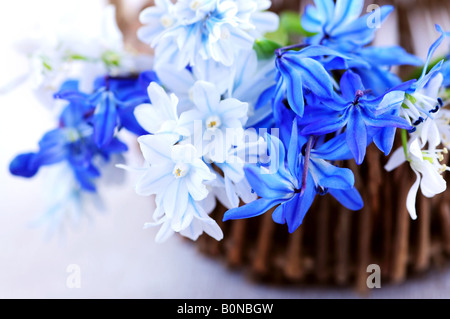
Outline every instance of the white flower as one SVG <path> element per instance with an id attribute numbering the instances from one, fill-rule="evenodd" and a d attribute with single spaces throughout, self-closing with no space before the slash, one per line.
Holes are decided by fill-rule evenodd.
<path id="1" fill-rule="evenodd" d="M 440 105 L 440 101 L 438 97 L 443 79 L 442 73 L 435 73 L 432 78 L 427 77 L 418 82 L 415 83 L 414 92 L 407 94 L 406 95 L 403 105 L 400 109 L 400 115 L 406 119 L 410 124 L 420 130 L 420 126 L 425 120 L 429 118 L 433 119 L 435 115 L 439 110 L 442 105 Z"/>
<path id="2" fill-rule="evenodd" d="M 233 65 L 237 52 L 241 50 L 251 50 L 255 39 L 267 30 L 277 30 L 278 22 L 273 13 L 261 13 L 261 10 L 267 9 L 271 2 L 255 0 L 248 1 L 236 0 L 179 0 L 172 8 L 164 2 L 157 2 L 155 9 L 145 9 L 140 21 L 145 24 L 138 33 L 139 39 L 155 48 L 156 65 L 174 63 L 178 69 L 182 69 L 189 65 L 193 66 L 200 63 L 204 60 L 213 60 L 227 66 Z M 151 17 L 154 22 L 150 22 L 147 16 Z M 263 30 L 257 31 L 257 26 Z"/>
<path id="3" fill-rule="evenodd" d="M 450 110 L 444 109 L 440 109 L 436 116 L 434 120 L 434 122 L 437 127 L 442 144 L 447 148 L 450 148 Z"/>
<path id="4" fill-rule="evenodd" d="M 177 67 L 170 63 L 162 65 L 155 65 L 155 71 L 162 84 L 171 92 L 175 93 L 179 100 L 179 106 L 178 110 L 179 114 L 187 110 L 191 109 L 193 104 L 192 99 L 192 89 L 196 81 L 200 80 L 212 83 L 215 85 L 217 90 L 223 95 L 233 81 L 233 72 L 231 71 L 234 65 L 231 67 L 227 67 L 213 60 L 205 60 L 190 69 L 192 70 L 184 69 L 178 70 Z"/>
<path id="5" fill-rule="evenodd" d="M 420 186 L 421 191 L 424 196 L 430 198 L 446 190 L 446 182 L 441 174 L 448 169 L 447 166 L 440 163 L 443 159 L 443 153 L 447 153 L 447 149 L 439 150 L 437 149 L 425 151 L 421 150 L 420 144 L 418 139 L 414 139 L 409 143 L 407 156 L 405 156 L 405 152 L 403 148 L 397 149 L 392 155 L 385 167 L 386 171 L 391 171 L 406 161 L 408 161 L 417 178 L 407 195 L 407 209 L 412 219 L 417 219 L 416 208 L 416 198 L 419 187 Z"/>
<path id="6" fill-rule="evenodd" d="M 144 228 L 147 228 L 162 225 L 156 236 L 155 241 L 158 242 L 163 242 L 172 236 L 175 232 L 179 232 L 183 236 L 187 237 L 195 241 L 204 232 L 219 241 L 223 238 L 223 232 L 214 220 L 208 216 L 200 203 L 195 201 L 189 195 L 188 203 L 185 211 L 181 211 L 176 216 L 171 218 L 167 215 L 161 214 L 161 210 L 155 210 L 154 218 L 156 222 L 144 224 Z"/>
<path id="7" fill-rule="evenodd" d="M 161 34 L 164 30 L 171 27 L 177 23 L 176 17 L 174 14 L 174 6 L 170 0 L 155 0 L 155 6 L 145 8 L 140 14 L 139 17 L 140 22 L 144 25 L 137 32 L 138 38 L 147 43 L 151 44 L 157 36 Z"/>
<path id="8" fill-rule="evenodd" d="M 82 21 L 84 17 L 80 17 L 73 22 L 40 32 L 35 30 L 29 32 L 33 36 L 25 37 L 18 42 L 16 46 L 17 50 L 29 58 L 29 79 L 38 98 L 46 105 L 53 105 L 53 95 L 67 78 L 75 78 L 79 80 L 81 92 L 92 93 L 94 79 L 107 73 L 114 76 L 125 75 L 142 71 L 151 67 L 153 59 L 149 56 L 137 55 L 127 51 L 124 46 L 123 36 L 117 25 L 114 5 L 109 5 L 104 8 L 102 15 L 97 20 L 84 23 L 92 27 L 83 29 Z"/>
<path id="9" fill-rule="evenodd" d="M 256 53 L 254 50 L 238 52 L 239 57 L 231 67 L 227 67 L 212 60 L 206 60 L 201 63 L 194 66 L 190 70 L 186 69 L 178 70 L 172 64 L 164 65 L 159 65 L 155 67 L 156 73 L 163 84 L 169 91 L 174 92 L 179 99 L 179 113 L 189 110 L 192 106 L 192 89 L 196 81 L 204 81 L 212 83 L 216 86 L 217 91 L 224 97 L 229 98 L 235 98 L 240 101 L 248 103 L 248 114 L 252 122 L 256 122 L 271 112 L 272 108 L 270 104 L 266 105 L 262 105 L 257 109 L 255 109 L 259 98 L 264 91 L 275 84 L 275 64 L 273 60 L 268 60 L 258 61 Z"/>
<path id="10" fill-rule="evenodd" d="M 180 124 L 189 129 L 192 133 L 191 138 L 194 144 L 202 155 L 206 155 L 214 161 L 224 158 L 230 148 L 240 142 L 243 136 L 243 127 L 247 120 L 248 104 L 233 98 L 221 100 L 221 94 L 213 84 L 203 81 L 197 81 L 192 89 L 192 100 L 195 108 L 185 112 L 180 115 Z"/>
<path id="11" fill-rule="evenodd" d="M 138 138 L 142 153 L 146 162 L 144 175 L 139 180 L 136 185 L 136 192 L 143 196 L 156 195 L 156 203 L 157 207 L 154 213 L 155 224 L 162 225 L 156 241 L 161 241 L 174 232 L 184 233 L 194 237 L 198 234 L 199 230 L 211 231 L 213 237 L 220 238 L 218 228 L 214 226 L 215 222 L 205 213 L 197 202 L 205 199 L 209 193 L 204 182 L 212 180 L 216 177 L 198 156 L 195 147 L 189 144 L 173 145 L 165 135 L 146 135 Z M 191 227 L 196 231 L 190 231 Z"/>
<path id="12" fill-rule="evenodd" d="M 136 119 L 141 126 L 143 128 L 148 132 L 154 134 L 163 134 L 173 139 L 173 143 L 177 142 L 182 136 L 190 134 L 189 132 L 179 126 L 179 119 L 177 111 L 178 99 L 176 95 L 172 93 L 169 96 L 162 87 L 155 82 L 151 82 L 148 88 L 148 95 L 152 104 L 142 104 L 136 107 L 134 114 Z"/>

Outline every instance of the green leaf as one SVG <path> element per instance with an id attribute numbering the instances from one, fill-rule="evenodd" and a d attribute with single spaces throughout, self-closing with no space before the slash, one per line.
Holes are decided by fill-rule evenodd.
<path id="1" fill-rule="evenodd" d="M 79 54 L 73 54 L 69 56 L 69 60 L 78 60 L 87 61 L 88 59 L 88 58 Z"/>
<path id="2" fill-rule="evenodd" d="M 414 69 L 409 75 L 408 78 L 409 80 L 414 79 L 419 79 L 423 71 L 424 66 Z M 444 57 L 439 57 L 435 59 L 431 60 L 428 66 L 427 71 L 428 72 L 438 63 L 442 60 L 446 58 Z"/>
<path id="3" fill-rule="evenodd" d="M 52 69 L 51 65 L 46 62 L 47 61 L 42 61 L 44 68 L 48 70 L 48 71 L 52 71 Z"/>
<path id="4" fill-rule="evenodd" d="M 282 46 L 278 43 L 269 39 L 265 38 L 260 38 L 255 41 L 254 45 L 254 49 L 257 53 L 258 59 L 268 59 L 274 56 L 275 50 L 281 47 Z"/>
<path id="5" fill-rule="evenodd" d="M 288 34 L 300 35 L 309 37 L 315 35 L 315 33 L 312 33 L 307 31 L 302 27 L 301 22 L 301 17 L 299 13 L 292 11 L 284 11 L 280 16 L 280 25 L 281 25 L 283 29 L 285 29 Z"/>
<path id="6" fill-rule="evenodd" d="M 107 66 L 112 67 L 118 67 L 120 63 L 120 55 L 113 51 L 106 51 L 102 56 L 102 60 Z"/>

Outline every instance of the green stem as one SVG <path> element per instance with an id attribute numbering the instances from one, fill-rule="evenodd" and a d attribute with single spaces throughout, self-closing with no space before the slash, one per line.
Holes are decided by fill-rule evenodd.
<path id="1" fill-rule="evenodd" d="M 407 131 L 405 129 L 401 129 L 401 134 L 402 144 L 406 160 L 408 157 L 408 140 Z"/>

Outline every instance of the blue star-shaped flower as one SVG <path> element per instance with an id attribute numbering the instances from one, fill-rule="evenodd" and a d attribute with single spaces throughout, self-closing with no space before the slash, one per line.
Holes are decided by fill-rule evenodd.
<path id="1" fill-rule="evenodd" d="M 373 133 L 385 128 L 394 128 L 389 135 L 383 137 L 389 142 L 382 144 L 385 146 L 376 145 L 389 154 L 396 128 L 411 129 L 411 125 L 404 119 L 399 116 L 395 113 L 398 108 L 403 102 L 405 94 L 404 89 L 410 86 L 408 82 L 378 97 L 372 97 L 369 90 L 365 90 L 360 77 L 352 71 L 345 72 L 340 81 L 341 95 L 335 94 L 333 99 L 323 100 L 322 102 L 324 106 L 320 107 L 311 106 L 301 134 L 306 135 L 322 135 L 337 132 L 345 128 L 347 144 L 355 159 L 357 164 L 361 164 L 363 162 L 370 137 Z"/>
<path id="2" fill-rule="evenodd" d="M 289 232 L 295 231 L 301 224 L 315 197 L 319 193 L 323 194 L 328 192 L 349 209 L 358 210 L 362 208 L 363 204 L 361 196 L 354 187 L 354 177 L 352 171 L 346 168 L 339 168 L 326 161 L 322 156 L 328 153 L 327 149 L 336 145 L 334 141 L 321 145 L 316 151 L 312 148 L 313 138 L 306 139 L 298 134 L 296 120 L 294 120 L 291 137 L 287 152 L 281 140 L 274 136 L 267 135 L 271 163 L 269 167 L 259 167 L 255 165 L 249 165 L 245 167 L 245 173 L 248 180 L 253 189 L 261 198 L 243 206 L 229 210 L 224 214 L 224 220 L 248 218 L 260 215 L 272 208 L 279 205 L 274 211 L 272 215 L 274 221 L 281 224 L 287 223 Z M 343 155 L 341 146 L 339 153 Z"/>

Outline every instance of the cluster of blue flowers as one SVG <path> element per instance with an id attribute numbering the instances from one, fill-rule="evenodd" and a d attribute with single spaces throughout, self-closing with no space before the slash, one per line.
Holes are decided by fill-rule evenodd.
<path id="1" fill-rule="evenodd" d="M 448 168 L 442 163 L 450 135 L 450 111 L 445 110 L 450 74 L 448 62 L 441 61 L 429 68 L 436 49 L 449 34 L 437 26 L 438 38 L 431 48 L 425 62 L 398 46 L 378 47 L 372 45 L 376 30 L 395 8 L 387 5 L 361 16 L 364 0 L 315 0 L 293 26 L 302 29 L 302 42 L 278 43 L 275 36 L 280 34 L 280 17 L 269 11 L 270 0 L 180 0 L 176 2 L 160 0 L 140 14 L 142 26 L 138 33 L 139 39 L 155 48 L 153 70 L 126 76 L 103 75 L 96 80 L 91 93 L 80 92 L 77 80 L 66 81 L 53 97 L 66 101 L 57 127 L 42 138 L 38 152 L 19 155 L 11 163 L 10 170 L 15 175 L 31 177 L 43 166 L 67 160 L 82 190 L 95 191 L 94 180 L 100 177 L 97 157 L 107 162 L 111 155 L 127 151 L 127 146 L 117 138 L 117 133 L 123 128 L 136 134 L 145 162 L 143 173 L 136 186 L 137 193 L 144 196 L 155 195 L 156 207 L 154 221 L 145 226 L 162 225 L 156 239 L 161 242 L 176 232 L 195 240 L 203 231 L 219 240 L 224 236 L 216 221 L 209 216 L 218 201 L 228 208 L 223 220 L 247 218 L 263 214 L 274 208 L 272 216 L 275 223 L 286 224 L 290 233 L 299 227 L 317 195 L 330 194 L 349 210 L 360 210 L 365 203 L 355 186 L 355 177 L 350 169 L 336 164 L 353 159 L 358 166 L 364 162 L 367 148 L 372 143 L 387 156 L 391 154 L 397 130 L 401 130 L 403 147 L 393 153 L 385 169 L 391 170 L 407 160 L 418 177 L 408 196 L 407 206 L 412 218 L 416 218 L 415 199 L 419 186 L 425 196 L 431 197 L 447 189 L 442 174 Z M 393 66 L 410 65 L 424 68 L 419 78 L 404 81 L 391 70 Z"/>

